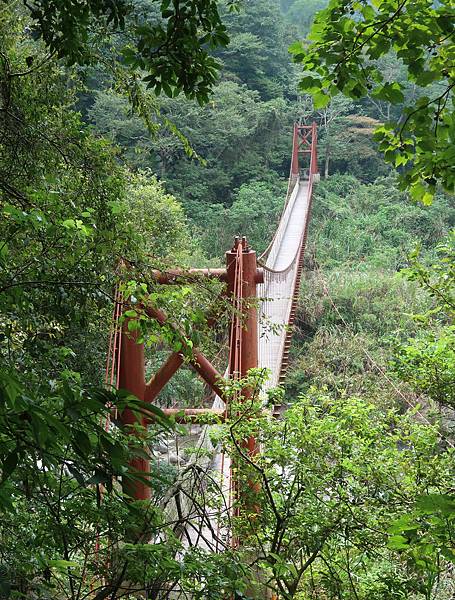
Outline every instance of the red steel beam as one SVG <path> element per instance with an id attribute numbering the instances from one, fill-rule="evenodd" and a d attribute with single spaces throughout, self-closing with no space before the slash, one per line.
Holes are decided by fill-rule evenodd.
<path id="1" fill-rule="evenodd" d="M 118 387 L 129 391 L 139 399 L 144 400 L 145 385 L 144 354 L 143 344 L 137 344 L 138 332 L 128 332 L 128 320 L 123 324 L 121 350 Z M 123 491 L 136 500 L 148 500 L 151 496 L 151 490 L 147 483 L 124 476 L 122 481 Z M 129 464 L 129 468 L 132 475 L 147 476 L 150 472 L 150 460 L 140 457 L 134 457 Z M 136 424 L 146 427 L 147 423 L 145 416 L 137 417 L 131 409 L 127 408 L 119 414 L 119 418 L 124 426 L 129 426 L 133 429 Z"/>
<path id="2" fill-rule="evenodd" d="M 213 279 L 218 279 L 222 281 L 226 281 L 226 269 L 220 268 L 213 269 L 207 268 L 209 269 L 189 269 L 185 270 L 181 269 L 172 269 L 164 271 L 154 269 L 151 274 L 153 280 L 160 284 L 179 284 L 183 282 L 181 281 L 190 279 L 195 280 L 203 276 Z"/>
<path id="3" fill-rule="evenodd" d="M 247 376 L 249 370 L 258 367 L 258 308 L 256 302 L 256 285 L 255 280 L 256 264 L 256 253 L 247 247 L 244 251 L 243 258 L 243 277 L 244 281 L 243 290 L 243 297 L 247 304 L 244 315 L 244 328 L 242 334 L 241 375 L 243 377 Z M 248 452 L 252 455 L 257 453 L 257 444 L 254 437 L 249 437 L 247 443 Z M 246 398 L 250 396 L 250 390 L 245 390 L 243 394 Z"/>
<path id="4" fill-rule="evenodd" d="M 174 352 L 168 357 L 166 361 L 154 375 L 146 386 L 145 393 L 145 402 L 153 402 L 164 387 L 178 370 L 184 362 L 184 355 L 180 352 Z M 207 325 L 210 327 L 214 326 L 217 320 L 217 316 L 213 315 L 207 318 Z M 165 315 L 161 313 L 160 317 L 164 317 Z M 161 320 L 162 324 L 165 322 Z"/>
<path id="5" fill-rule="evenodd" d="M 198 350 L 192 347 L 185 336 L 181 336 L 180 340 L 184 348 L 194 359 L 188 364 L 198 373 L 217 395 L 223 398 L 223 390 L 217 383 L 223 381 L 223 377 L 204 355 Z M 145 309 L 146 314 L 156 320 L 161 325 L 167 324 L 173 330 L 181 335 L 177 327 L 169 323 L 167 317 L 164 312 L 157 308 L 147 307 Z"/>
<path id="6" fill-rule="evenodd" d="M 227 282 L 228 278 L 227 269 L 220 268 L 214 269 L 189 269 L 188 270 L 174 269 L 165 271 L 155 270 L 152 271 L 152 278 L 156 283 L 163 284 L 179 284 L 189 280 L 197 281 L 200 276 L 205 276 L 211 279 L 218 279 L 223 282 Z M 263 283 L 264 277 L 263 268 L 258 268 L 255 275 L 256 283 Z"/>
<path id="7" fill-rule="evenodd" d="M 295 177 L 299 175 L 299 163 L 298 158 L 299 144 L 298 127 L 296 123 L 294 123 L 293 134 L 293 145 L 292 149 L 291 170 L 291 174 Z"/>
<path id="8" fill-rule="evenodd" d="M 310 166 L 312 174 L 318 174 L 317 153 L 317 127 L 316 122 L 312 122 L 312 128 L 311 151 L 311 162 Z"/>
<path id="9" fill-rule="evenodd" d="M 242 257 L 243 263 L 243 276 L 241 292 L 244 303 L 243 315 L 240 316 L 242 324 L 242 343 L 240 365 L 240 377 L 246 377 L 249 370 L 258 366 L 258 310 L 256 302 L 256 283 L 257 261 L 256 253 L 248 247 L 247 241 L 244 237 L 242 241 L 243 251 Z M 235 247 L 232 250 L 226 253 L 226 260 L 228 275 L 228 293 L 232 296 L 234 289 L 234 284 L 236 265 L 236 257 L 237 253 Z M 235 340 L 230 340 L 230 352 L 231 358 L 235 351 Z M 234 376 L 232 363 L 230 366 L 230 375 Z M 237 316 L 233 314 L 233 319 Z"/>
<path id="10" fill-rule="evenodd" d="M 225 409 L 218 409 L 204 408 L 200 409 L 192 408 L 163 408 L 162 410 L 166 417 L 174 418 L 177 423 L 188 423 L 189 421 L 195 423 L 205 415 L 209 415 L 216 416 L 222 423 L 225 419 Z M 153 413 L 150 417 L 150 421 L 154 420 Z"/>
<path id="11" fill-rule="evenodd" d="M 177 371 L 184 362 L 184 358 L 181 353 L 173 352 L 167 359 L 165 362 L 153 376 L 145 387 L 144 400 L 150 403 L 154 401 L 163 388 Z"/>
<path id="12" fill-rule="evenodd" d="M 234 327 L 232 331 L 232 337 L 230 341 L 230 377 L 238 376 L 242 378 L 246 377 L 249 370 L 258 366 L 258 312 L 255 300 L 257 296 L 255 275 L 257 268 L 257 262 L 256 253 L 248 247 L 247 241 L 244 237 L 240 243 L 237 238 L 234 247 L 231 251 L 226 253 L 226 260 L 228 275 L 228 290 L 232 296 L 234 292 L 234 286 L 236 274 L 237 249 L 239 242 L 242 246 L 242 261 L 243 265 L 242 272 L 237 274 L 242 276 L 241 294 L 243 302 L 243 313 L 240 317 L 242 326 L 240 346 L 240 373 L 234 373 L 234 356 L 239 339 Z M 250 436 L 241 442 L 241 446 L 245 449 L 249 456 L 253 457 L 258 451 L 257 441 L 254 436 Z M 234 494 L 245 507 L 245 502 L 242 498 L 242 491 L 239 487 L 238 478 L 234 476 L 233 488 Z M 251 491 L 258 493 L 259 485 L 251 480 L 248 484 Z M 246 507 L 247 511 L 258 512 L 258 505 L 249 503 Z M 251 390 L 245 388 L 241 394 L 246 401 L 251 395 Z M 235 321 L 239 317 L 233 313 L 232 317 Z M 236 511 L 238 515 L 241 509 L 239 505 Z M 237 462 L 236 469 L 240 468 Z"/>

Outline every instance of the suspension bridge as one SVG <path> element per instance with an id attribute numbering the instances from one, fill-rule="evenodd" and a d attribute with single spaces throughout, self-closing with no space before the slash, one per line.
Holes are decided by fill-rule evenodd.
<path id="1" fill-rule="evenodd" d="M 226 268 L 154 273 L 156 281 L 161 284 L 178 284 L 182 276 L 194 274 L 220 279 L 224 283 L 232 309 L 229 331 L 229 354 L 228 365 L 224 374 L 220 373 L 203 353 L 191 345 L 182 334 L 183 348 L 178 352 L 172 352 L 148 383 L 145 378 L 144 348 L 128 330 L 127 323 L 113 328 L 110 340 L 106 373 L 106 382 L 128 391 L 147 403 L 153 403 L 163 388 L 185 361 L 185 349 L 192 355 L 190 366 L 199 374 L 214 393 L 212 408 L 177 408 L 164 410 L 165 414 L 182 416 L 187 420 L 202 413 L 213 414 L 223 420 L 227 410 L 220 382 L 224 379 L 243 379 L 252 368 L 265 368 L 271 373 L 264 385 L 264 392 L 283 383 L 288 363 L 292 331 L 299 291 L 311 205 L 313 185 L 317 176 L 317 130 L 315 123 L 311 125 L 294 124 L 291 163 L 287 195 L 275 234 L 265 252 L 258 257 L 245 238 L 236 238 L 233 247 L 226 254 Z M 200 515 L 184 486 L 194 486 L 194 481 L 178 482 L 178 493 L 171 493 L 167 500 L 167 510 L 181 518 L 185 516 L 191 530 L 186 532 L 187 543 L 200 546 L 213 551 L 226 544 L 226 532 L 220 534 L 219 515 Z M 205 451 L 192 460 L 197 461 L 218 480 L 220 493 L 225 497 L 222 503 L 228 513 L 231 509 L 233 492 L 236 488 L 229 459 L 210 440 L 210 426 L 199 427 L 199 437 L 196 446 Z M 135 500 L 148 500 L 152 491 L 145 480 L 150 475 L 150 461 L 146 458 L 135 458 L 130 465 L 131 472 L 143 476 L 123 482 L 124 488 Z M 118 416 L 125 426 L 139 424 L 146 427 L 149 421 L 147 416 L 140 417 L 128 408 Z M 161 325 L 171 326 L 166 314 L 157 308 L 146 306 L 144 311 Z M 117 324 L 124 308 L 120 294 L 115 301 L 114 320 Z M 257 452 L 256 441 L 252 438 L 245 442 L 245 449 L 252 455 Z M 276 404 L 273 409 L 274 416 L 279 417 L 284 408 Z"/>

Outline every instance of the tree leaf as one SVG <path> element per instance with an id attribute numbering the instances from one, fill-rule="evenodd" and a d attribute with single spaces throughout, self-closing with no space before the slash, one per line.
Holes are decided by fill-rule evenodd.
<path id="1" fill-rule="evenodd" d="M 16 448 L 5 457 L 2 463 L 2 483 L 13 473 L 17 466 L 19 461 L 19 454 L 17 448 Z"/>

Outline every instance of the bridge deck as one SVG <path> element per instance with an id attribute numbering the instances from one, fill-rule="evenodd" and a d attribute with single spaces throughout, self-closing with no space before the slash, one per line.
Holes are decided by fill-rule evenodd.
<path id="1" fill-rule="evenodd" d="M 286 330 L 285 326 L 289 320 L 298 269 L 298 259 L 297 255 L 303 238 L 309 216 L 309 181 L 300 181 L 289 200 L 288 214 L 283 214 L 275 241 L 271 248 L 266 262 L 265 281 L 258 293 L 262 298 L 260 305 L 259 352 L 259 366 L 270 370 L 271 376 L 265 388 L 273 387 L 278 384 L 286 335 Z M 281 274 L 267 271 L 267 269 L 283 272 Z"/>
<path id="2" fill-rule="evenodd" d="M 285 269 L 292 261 L 299 247 L 305 230 L 308 207 L 308 181 L 301 181 L 299 185 L 298 191 L 291 214 L 280 245 L 279 250 L 273 265 L 266 265 L 275 270 Z"/>

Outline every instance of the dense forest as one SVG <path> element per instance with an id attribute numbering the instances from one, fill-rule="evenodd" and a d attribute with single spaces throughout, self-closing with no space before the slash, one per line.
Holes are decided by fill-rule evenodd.
<path id="1" fill-rule="evenodd" d="M 450 0 L 435 4 L 422 0 L 280 0 L 131 0 L 37 0 L 33 2 L 3 0 L 0 13 L 0 599 L 82 599 L 149 598 L 324 600 L 452 600 L 455 593 L 455 226 L 454 7 Z M 285 384 L 263 397 L 259 392 L 264 374 L 252 370 L 243 381 L 227 382 L 225 394 L 236 399 L 247 389 L 252 408 L 239 424 L 238 412 L 209 429 L 212 444 L 230 453 L 241 484 L 248 489 L 245 510 L 222 511 L 219 482 L 200 475 L 188 438 L 203 425 L 182 425 L 162 412 L 167 407 L 207 407 L 212 400 L 207 386 L 194 372 L 193 346 L 208 352 L 222 373 L 227 361 L 230 309 L 217 281 L 183 276 L 181 286 L 161 286 L 152 276 L 158 270 L 222 267 L 235 235 L 243 235 L 260 255 L 274 235 L 286 199 L 294 123 L 317 123 L 319 182 L 315 184 L 301 286 Z M 188 352 L 181 368 L 151 406 L 114 385 L 106 367 L 114 303 L 121 290 L 127 309 L 118 321 L 145 345 L 147 377 L 152 375 L 171 350 L 182 351 L 182 330 Z M 191 500 L 201 514 L 223 513 L 221 527 L 243 543 L 226 543 L 215 551 L 186 532 L 192 518 L 170 515 L 165 503 L 177 490 L 186 495 L 191 474 Z M 131 460 L 151 457 L 151 500 L 133 500 L 128 494 Z M 130 433 L 112 409 L 154 413 L 152 424 Z M 140 310 L 141 305 L 164 311 L 170 316 L 164 326 Z M 267 409 L 278 398 L 287 408 L 281 419 L 271 419 Z M 261 449 L 251 459 L 242 443 L 257 434 Z"/>

